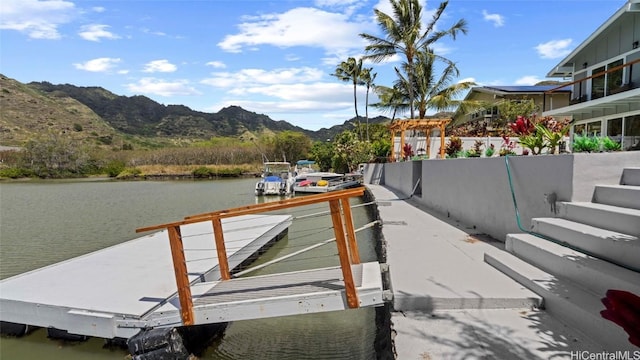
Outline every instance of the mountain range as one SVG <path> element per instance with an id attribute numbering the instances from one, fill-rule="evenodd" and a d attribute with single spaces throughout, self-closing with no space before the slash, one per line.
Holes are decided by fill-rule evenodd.
<path id="1" fill-rule="evenodd" d="M 20 146 L 30 139 L 50 133 L 64 133 L 75 139 L 106 145 L 117 144 L 132 141 L 140 143 L 155 142 L 197 141 L 219 136 L 241 137 L 256 136 L 289 130 L 304 133 L 315 141 L 330 139 L 344 130 L 353 128 L 355 117 L 339 125 L 314 131 L 304 129 L 281 120 L 274 120 L 266 115 L 248 111 L 237 106 L 229 106 L 216 113 L 198 112 L 182 105 L 164 105 L 144 96 L 120 96 L 100 87 L 80 87 L 69 84 L 54 85 L 48 82 L 34 82 L 23 84 L 0 73 L 0 146 Z M 370 118 L 369 123 L 388 122 L 389 118 L 381 117 Z"/>

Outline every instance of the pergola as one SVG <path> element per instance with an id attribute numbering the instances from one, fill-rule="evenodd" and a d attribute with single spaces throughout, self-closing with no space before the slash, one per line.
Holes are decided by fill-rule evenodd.
<path id="1" fill-rule="evenodd" d="M 389 125 L 389 128 L 391 132 L 391 161 L 395 161 L 395 138 L 396 132 L 400 131 L 400 151 L 403 151 L 405 143 L 405 130 L 412 130 L 423 131 L 425 134 L 427 147 L 426 151 L 428 156 L 430 156 L 430 136 L 432 129 L 436 128 L 440 130 L 440 142 L 441 144 L 439 153 L 441 158 L 444 158 L 445 148 L 445 126 L 453 120 L 450 118 L 442 118 L 438 119 L 419 119 L 397 120 L 392 121 Z"/>

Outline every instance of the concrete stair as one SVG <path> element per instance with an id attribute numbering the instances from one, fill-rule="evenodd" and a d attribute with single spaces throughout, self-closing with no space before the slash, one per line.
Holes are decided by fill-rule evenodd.
<path id="1" fill-rule="evenodd" d="M 636 209 L 640 210 L 640 186 L 626 185 L 597 185 L 595 188 L 594 194 L 592 202 L 597 203 L 610 205 L 619 207 Z"/>
<path id="2" fill-rule="evenodd" d="M 532 221 L 532 232 L 540 234 L 552 239 L 557 239 L 562 241 L 573 249 L 578 249 L 588 254 L 599 254 L 601 258 L 605 259 L 613 263 L 627 267 L 630 267 L 640 271 L 640 239 L 636 236 L 629 235 L 584 224 L 561 218 L 534 218 Z"/>
<path id="3" fill-rule="evenodd" d="M 610 351 L 625 350 L 640 350 L 629 342 L 627 333 L 618 325 L 601 317 L 599 312 L 605 309 L 601 301 L 609 289 L 625 290 L 640 296 L 640 168 L 624 168 L 619 185 L 596 185 L 591 202 L 558 202 L 558 218 L 533 218 L 530 233 L 508 234 L 505 243 L 506 253 L 485 254 L 485 261 L 544 298 L 545 309 L 553 316 L 580 331 L 602 345 L 604 350 Z"/>
<path id="4" fill-rule="evenodd" d="M 627 168 L 623 169 L 623 172 L 621 178 L 620 184 L 623 185 L 631 185 L 640 186 L 640 167 L 635 167 L 631 168 Z"/>
<path id="5" fill-rule="evenodd" d="M 599 312 L 604 309 L 599 297 L 566 279 L 542 270 L 508 253 L 485 254 L 485 262 L 486 262 L 540 296 L 544 298 L 544 308 L 549 314 L 582 333 L 596 342 L 602 345 L 605 350 L 615 351 L 622 350 L 638 350 L 627 341 L 628 336 L 623 329 L 614 323 L 599 316 Z"/>

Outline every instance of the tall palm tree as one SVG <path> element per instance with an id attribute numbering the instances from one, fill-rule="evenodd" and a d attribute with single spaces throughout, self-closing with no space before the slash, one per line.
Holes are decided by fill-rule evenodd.
<path id="1" fill-rule="evenodd" d="M 389 87 L 380 85 L 376 85 L 374 89 L 380 101 L 377 103 L 372 104 L 372 106 L 380 109 L 384 112 L 388 112 L 392 114 L 391 122 L 395 119 L 398 112 L 402 113 L 407 111 L 409 108 L 409 100 L 407 93 L 404 89 L 404 86 L 400 86 L 397 84 L 392 87 Z"/>
<path id="2" fill-rule="evenodd" d="M 428 48 L 439 40 L 446 36 L 451 36 L 454 40 L 458 33 L 467 34 L 467 25 L 464 19 L 459 20 L 447 30 L 439 31 L 434 30 L 435 26 L 448 4 L 448 0 L 442 2 L 423 32 L 422 29 L 422 7 L 418 0 L 390 0 L 394 15 L 389 15 L 377 9 L 374 10 L 377 22 L 386 37 L 382 38 L 367 34 L 359 35 L 370 42 L 365 48 L 365 59 L 370 59 L 375 62 L 379 62 L 396 54 L 403 54 L 406 62 L 404 68 L 410 84 L 414 84 L 414 62 L 418 53 Z M 414 118 L 414 88 L 409 85 L 409 100 L 411 118 Z"/>
<path id="3" fill-rule="evenodd" d="M 378 73 L 372 73 L 373 68 L 366 68 L 362 69 L 361 76 L 362 81 L 366 87 L 365 109 L 366 129 L 366 138 L 369 142 L 369 118 L 368 114 L 369 98 L 369 93 L 374 84 L 375 79 Z"/>
<path id="4" fill-rule="evenodd" d="M 448 62 L 440 74 L 437 74 L 434 66 L 436 58 L 432 51 L 428 48 L 417 54 L 414 71 L 416 75 L 414 81 L 415 106 L 419 114 L 419 118 L 424 118 L 428 109 L 438 111 L 451 111 L 461 106 L 471 106 L 463 100 L 459 100 L 461 94 L 477 84 L 470 81 L 454 82 L 459 75 L 459 72 L 454 62 Z"/>
<path id="5" fill-rule="evenodd" d="M 344 82 L 352 82 L 353 86 L 354 104 L 357 126 L 360 130 L 360 122 L 358 113 L 357 100 L 357 94 L 356 90 L 358 85 L 363 85 L 362 77 L 362 59 L 357 60 L 353 57 L 349 57 L 346 61 L 341 62 L 336 68 L 335 73 L 331 74 L 336 77 L 340 80 Z M 362 135 L 360 132 L 360 139 L 362 139 Z"/>

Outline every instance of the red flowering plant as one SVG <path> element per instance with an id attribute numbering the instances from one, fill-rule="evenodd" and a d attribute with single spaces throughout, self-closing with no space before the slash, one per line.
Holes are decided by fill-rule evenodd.
<path id="1" fill-rule="evenodd" d="M 514 150 L 516 146 L 515 142 L 510 140 L 510 137 L 507 135 L 502 135 L 503 141 L 503 142 L 499 151 L 499 156 L 513 155 L 517 155 L 516 154 Z"/>
<path id="2" fill-rule="evenodd" d="M 410 159 L 414 154 L 411 144 L 406 143 L 403 148 L 403 159 Z"/>
<path id="3" fill-rule="evenodd" d="M 519 142 L 525 149 L 530 149 L 532 154 L 535 155 L 540 154 L 541 152 L 548 144 L 544 138 L 542 132 L 538 131 L 537 127 L 538 123 L 534 116 L 533 120 L 519 115 L 514 123 L 509 123 L 509 127 L 513 133 L 519 137 Z"/>

